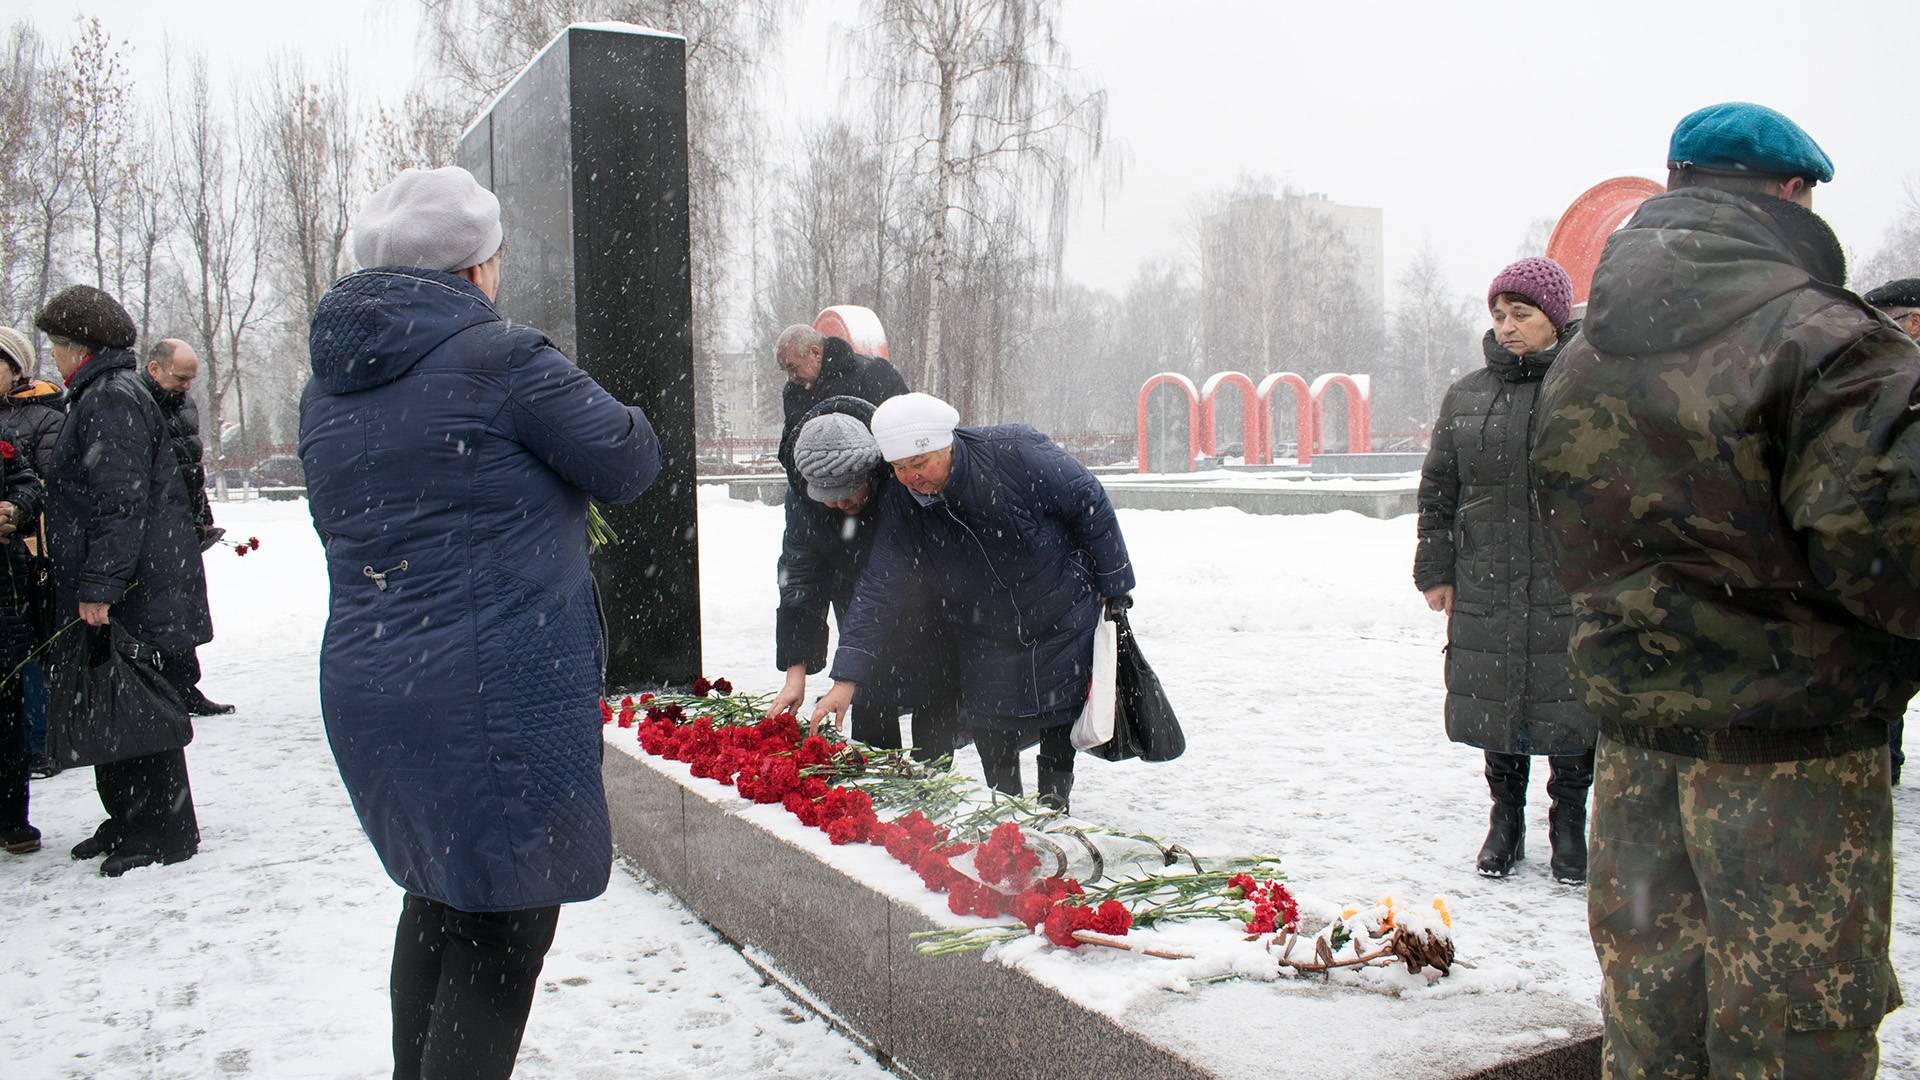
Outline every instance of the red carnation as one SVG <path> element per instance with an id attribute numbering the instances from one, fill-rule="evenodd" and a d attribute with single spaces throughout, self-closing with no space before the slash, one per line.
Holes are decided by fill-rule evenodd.
<path id="1" fill-rule="evenodd" d="M 1103 934 L 1117 936 L 1126 934 L 1132 924 L 1131 912 L 1118 901 L 1108 900 L 1099 905 L 1094 914 L 1095 922 L 1094 929 Z"/>
<path id="2" fill-rule="evenodd" d="M 245 546 L 236 546 L 234 550 L 238 556 L 242 556 L 246 555 L 249 549 Z"/>
<path id="3" fill-rule="evenodd" d="M 600 709 L 603 725 L 613 722 L 613 712 L 610 705 L 604 699 L 600 701 Z"/>
<path id="4" fill-rule="evenodd" d="M 1056 906 L 1047 915 L 1043 924 L 1043 933 L 1055 945 L 1069 948 L 1078 947 L 1080 943 L 1072 936 L 1075 926 L 1075 913 L 1078 909 L 1062 906 Z"/>
<path id="5" fill-rule="evenodd" d="M 733 691 L 733 687 L 729 680 L 723 678 L 713 680 L 712 688 L 723 695 L 731 695 Z"/>
<path id="6" fill-rule="evenodd" d="M 14 445 L 9 441 L 0 439 L 0 459 L 5 459 L 10 460 L 16 457 L 17 451 Z"/>
<path id="7" fill-rule="evenodd" d="M 691 694 L 696 697 L 705 697 L 713 688 L 713 684 L 703 676 L 696 679 L 691 686 Z"/>
<path id="8" fill-rule="evenodd" d="M 257 537 L 250 537 L 248 541 L 248 545 L 251 549 L 256 550 L 260 549 L 261 543 Z"/>
<path id="9" fill-rule="evenodd" d="M 1052 902 L 1041 892 L 1030 890 L 1016 896 L 1013 907 L 1013 914 L 1018 920 L 1031 929 L 1044 921 L 1052 907 Z"/>

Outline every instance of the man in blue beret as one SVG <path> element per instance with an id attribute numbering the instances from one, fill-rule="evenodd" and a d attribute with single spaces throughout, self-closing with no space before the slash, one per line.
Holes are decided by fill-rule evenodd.
<path id="1" fill-rule="evenodd" d="M 1877 1026 L 1902 1000 L 1889 958 L 1893 869 L 1889 729 L 1920 685 L 1920 417 L 1920 347 L 1844 286 L 1846 262 L 1834 233 L 1811 209 L 1815 185 L 1832 180 L 1833 163 L 1808 134 L 1777 111 L 1731 102 L 1683 118 L 1669 143 L 1669 191 L 1646 201 L 1609 243 L 1597 267 L 1581 336 L 1564 349 L 1540 392 L 1531 466 L 1561 581 L 1577 609 L 1569 656 L 1576 692 L 1600 721 L 1590 835 L 1589 924 L 1602 972 L 1606 1076 L 1873 1077 L 1878 1069 Z"/>

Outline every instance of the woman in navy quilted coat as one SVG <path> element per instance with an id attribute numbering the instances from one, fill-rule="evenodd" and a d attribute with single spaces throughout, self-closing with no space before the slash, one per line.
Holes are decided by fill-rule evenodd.
<path id="1" fill-rule="evenodd" d="M 872 550 L 857 583 L 831 672 L 836 684 L 815 708 L 813 723 L 843 715 L 856 687 L 879 675 L 879 656 L 917 611 L 938 610 L 961 676 L 959 700 L 962 719 L 973 735 L 988 785 L 1009 794 L 1023 793 L 1017 755 L 1039 741 L 1037 784 L 1040 801 L 1064 812 L 1068 807 L 1075 759 L 1069 731 L 1088 697 L 1096 626 L 1105 608 L 1129 606 L 1135 576 L 1111 502 L 1097 478 L 1043 434 L 1023 425 L 956 429 L 958 414 L 949 404 L 917 392 L 890 399 L 875 411 L 871 429 L 898 482 L 884 490 Z"/>
<path id="2" fill-rule="evenodd" d="M 390 876 L 406 891 L 393 966 L 395 1076 L 510 1076 L 543 957 L 552 940 L 559 905 L 600 895 L 610 877 L 611 837 L 600 770 L 603 643 L 585 529 L 589 498 L 615 503 L 637 498 L 659 472 L 658 440 L 643 412 L 615 400 L 532 328 L 507 323 L 496 310 L 501 232 L 497 200 L 462 169 L 410 170 L 370 199 L 355 222 L 354 251 L 366 269 L 342 279 L 322 299 L 310 329 L 312 380 L 302 401 L 300 449 L 314 522 L 326 548 L 332 602 L 321 658 L 321 699 L 329 740 L 359 819 Z"/>

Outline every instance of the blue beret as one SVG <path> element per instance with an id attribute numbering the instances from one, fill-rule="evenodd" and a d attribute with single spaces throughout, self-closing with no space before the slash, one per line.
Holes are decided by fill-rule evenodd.
<path id="1" fill-rule="evenodd" d="M 1819 182 L 1830 182 L 1835 172 L 1830 158 L 1802 128 L 1777 111 L 1753 103 L 1733 102 L 1704 107 L 1683 118 L 1673 131 L 1668 156 L 1669 167 L 1690 164 L 1706 171 L 1747 172 L 1769 176 L 1800 177 Z"/>

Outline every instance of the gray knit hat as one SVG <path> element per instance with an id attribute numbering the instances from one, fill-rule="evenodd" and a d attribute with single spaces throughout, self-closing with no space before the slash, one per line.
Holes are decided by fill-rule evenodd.
<path id="1" fill-rule="evenodd" d="M 503 233 L 498 199 L 462 167 L 450 166 L 428 170 L 410 168 L 366 200 L 352 224 L 353 253 L 362 267 L 401 266 L 451 272 L 482 264 L 500 249 Z"/>
<path id="2" fill-rule="evenodd" d="M 807 484 L 807 495 L 815 501 L 826 503 L 844 500 L 858 491 L 881 460 L 880 450 L 868 428 L 856 417 L 842 413 L 827 413 L 811 419 L 803 426 L 796 439 L 793 452 L 796 467 Z"/>

